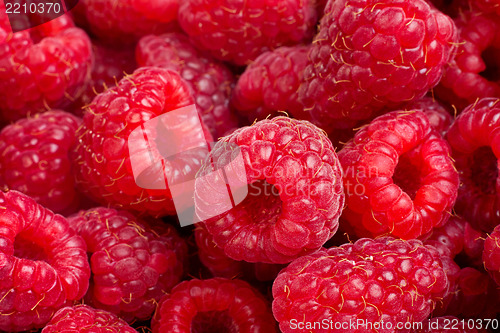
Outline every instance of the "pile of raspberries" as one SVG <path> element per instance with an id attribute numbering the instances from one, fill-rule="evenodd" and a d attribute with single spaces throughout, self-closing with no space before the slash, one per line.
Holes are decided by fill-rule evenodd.
<path id="1" fill-rule="evenodd" d="M 59 1 L 64 12 L 47 22 L 44 1 L 0 0 L 0 332 L 296 333 L 495 332 L 500 326 L 500 0 L 95 0 Z M 31 29 L 18 30 L 20 23 L 31 22 Z"/>

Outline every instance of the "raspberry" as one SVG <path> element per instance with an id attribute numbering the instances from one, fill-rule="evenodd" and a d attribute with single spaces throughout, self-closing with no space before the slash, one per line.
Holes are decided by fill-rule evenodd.
<path id="1" fill-rule="evenodd" d="M 53 333 L 66 332 L 85 333 L 96 332 L 119 333 L 136 333 L 136 331 L 125 322 L 114 315 L 106 311 L 94 309 L 86 305 L 79 305 L 72 307 L 66 307 L 59 310 L 52 318 L 42 331 L 42 333 Z"/>
<path id="2" fill-rule="evenodd" d="M 31 118 L 23 119 L 2 129 L 0 133 L 0 177 L 8 188 L 22 192 L 30 196 L 43 206 L 48 208 L 57 213 L 64 212 L 77 204 L 79 197 L 74 187 L 74 183 L 69 156 L 70 147 L 76 140 L 75 134 L 81 120 L 71 114 L 57 110 L 40 113 Z"/>
<path id="3" fill-rule="evenodd" d="M 205 280 L 196 280 L 184 281 L 175 287 L 170 294 L 165 295 L 160 304 L 157 313 L 153 319 L 152 326 L 153 333 L 166 332 L 188 333 L 193 332 L 236 332 L 243 333 L 266 332 L 272 333 L 277 331 L 268 303 L 261 294 L 245 282 L 240 280 L 231 280 L 220 278 Z"/>
<path id="4" fill-rule="evenodd" d="M 237 120 L 230 110 L 229 105 L 229 98 L 235 82 L 233 75 L 227 67 L 195 49 L 190 43 L 187 37 L 178 33 L 171 33 L 158 36 L 150 35 L 142 38 L 138 43 L 136 53 L 137 61 L 140 66 L 158 66 L 178 72 L 188 84 L 194 97 L 196 105 L 204 122 L 211 131 L 214 138 L 220 137 L 233 128 L 237 127 Z"/>
<path id="5" fill-rule="evenodd" d="M 496 156 L 500 156 L 500 117 L 500 106 L 496 106 L 499 100 L 492 98 L 486 98 L 478 101 L 464 110 L 456 119 L 447 134 L 447 139 L 451 146 L 456 168 L 460 171 L 461 184 L 455 209 L 459 215 L 471 223 L 473 227 L 490 233 L 498 223 L 498 216 L 500 212 L 500 202 L 498 198 L 498 169 Z"/>
<path id="6" fill-rule="evenodd" d="M 63 217 L 55 214 L 38 204 L 31 198 L 17 191 L 9 191 L 5 193 L 0 191 L 0 330 L 14 332 L 43 327 L 50 319 L 56 310 L 64 306 L 70 301 L 82 298 L 88 287 L 90 272 L 84 241 L 70 228 L 67 220 Z"/>
<path id="7" fill-rule="evenodd" d="M 74 113 L 83 116 L 83 108 L 90 104 L 97 94 L 101 93 L 110 87 L 114 87 L 124 76 L 133 72 L 137 67 L 134 57 L 134 48 L 127 47 L 123 48 L 112 48 L 102 43 L 93 41 L 92 48 L 95 60 L 92 70 L 90 80 L 87 85 L 87 88 L 82 95 L 72 106 Z"/>
<path id="8" fill-rule="evenodd" d="M 202 264 L 216 277 L 231 278 L 239 278 L 251 281 L 273 281 L 284 265 L 260 263 L 250 263 L 243 261 L 237 261 L 230 258 L 225 255 L 224 250 L 216 245 L 213 240 L 213 236 L 209 233 L 204 223 L 197 223 L 195 230 L 195 239 L 198 250 L 198 255 Z"/>
<path id="9" fill-rule="evenodd" d="M 73 23 L 67 15 L 29 30 L 13 33 L 10 27 L 4 4 L 0 1 L 0 116 L 7 121 L 13 121 L 23 118 L 27 115 L 48 110 L 67 106 L 81 94 L 81 88 L 86 82 L 90 73 L 92 56 L 90 40 L 83 30 L 74 27 Z"/>
<path id="10" fill-rule="evenodd" d="M 157 301 L 176 284 L 180 281 L 183 274 L 183 263 L 187 255 L 187 247 L 185 243 L 177 234 L 174 228 L 170 226 L 152 228 L 144 221 L 139 220 L 129 213 L 108 208 L 100 207 L 81 212 L 69 219 L 71 225 L 86 242 L 90 256 L 92 274 L 91 285 L 87 298 L 94 307 L 101 308 L 115 314 L 128 321 L 136 319 L 146 320 L 152 315 Z"/>
<path id="11" fill-rule="evenodd" d="M 78 186 L 94 200 L 100 203 L 155 216 L 176 214 L 169 189 L 163 190 L 159 189 L 149 190 L 139 187 L 134 180 L 127 141 L 132 131 L 148 121 L 169 111 L 194 104 L 188 87 L 177 73 L 165 69 L 142 67 L 120 81 L 117 87 L 112 88 L 98 95 L 88 108 L 77 134 L 79 141 L 74 150 L 74 171 Z M 182 163 L 168 163 L 164 172 L 186 172 L 187 176 L 196 174 L 198 164 L 202 158 L 195 153 L 183 156 Z M 152 150 L 144 152 L 155 157 L 162 156 L 161 148 L 166 145 L 158 140 L 154 140 Z M 175 135 L 179 134 L 180 140 L 185 140 L 188 133 L 193 133 L 191 128 L 178 128 L 171 141 L 178 139 Z M 156 163 L 144 172 L 157 167 Z M 212 140 L 206 132 L 207 142 Z M 155 139 L 156 133 L 149 133 Z M 190 134 L 194 141 L 194 134 Z"/>
<path id="12" fill-rule="evenodd" d="M 360 236 L 390 234 L 406 239 L 415 238 L 430 231 L 434 227 L 442 226 L 448 219 L 456 199 L 459 182 L 459 178 L 452 161 L 448 144 L 431 126 L 423 111 L 394 111 L 379 117 L 357 132 L 353 140 L 349 141 L 339 153 L 339 158 L 344 170 L 344 184 L 347 196 L 347 207 L 343 215 Z"/>
<path id="13" fill-rule="evenodd" d="M 483 268 L 483 262 L 482 258 L 484 247 L 484 242 L 487 237 L 486 233 L 479 231 L 472 227 L 470 223 L 466 222 L 464 228 L 464 247 L 463 256 L 468 266 L 479 268 Z"/>
<path id="14" fill-rule="evenodd" d="M 420 240 L 403 241 L 387 237 L 375 239 L 360 239 L 354 243 L 322 250 L 295 260 L 279 274 L 273 285 L 273 314 L 278 321 L 283 332 L 311 332 L 311 328 L 295 330 L 294 327 L 311 322 L 320 322 L 325 319 L 334 323 L 356 322 L 362 320 L 373 324 L 383 321 L 396 327 L 396 323 L 419 322 L 428 317 L 435 303 L 448 293 L 448 281 L 437 252 L 433 247 L 425 247 Z M 377 332 L 377 330 L 367 327 L 358 329 L 364 332 Z M 332 328 L 328 332 L 338 331 Z"/>
<path id="15" fill-rule="evenodd" d="M 424 242 L 425 244 L 432 245 L 438 249 L 442 246 L 449 250 L 452 259 L 458 254 L 462 252 L 464 245 L 464 231 L 466 222 L 462 219 L 456 216 L 451 216 L 448 220 L 445 225 L 441 227 L 433 228 L 429 234 L 423 236 L 421 239 L 425 239 Z"/>
<path id="16" fill-rule="evenodd" d="M 472 325 L 468 325 L 459 318 L 452 316 L 443 316 L 441 317 L 436 317 L 431 319 L 427 322 L 423 324 L 422 328 L 418 329 L 412 331 L 412 333 L 475 333 L 479 331 Z"/>
<path id="17" fill-rule="evenodd" d="M 237 110 L 251 121 L 264 119 L 270 115 L 274 116 L 278 115 L 278 111 L 287 111 L 296 118 L 301 119 L 309 119 L 309 114 L 298 100 L 298 95 L 297 91 L 301 81 L 303 72 L 307 63 L 308 46 L 296 46 L 294 47 L 281 47 L 273 51 L 269 51 L 262 54 L 252 63 L 247 67 L 245 71 L 239 79 L 234 91 L 232 98 L 232 103 Z"/>
<path id="18" fill-rule="evenodd" d="M 422 110 L 426 115 L 429 120 L 431 126 L 443 135 L 444 135 L 453 122 L 454 118 L 442 104 L 432 98 L 428 97 L 423 97 L 422 99 L 408 103 L 403 107 L 407 110 Z"/>
<path id="19" fill-rule="evenodd" d="M 500 284 L 500 225 L 498 225 L 491 234 L 489 234 L 484 243 L 484 250 L 482 256 L 484 262 L 484 266 L 489 272 L 491 276 L 499 286 Z"/>
<path id="20" fill-rule="evenodd" d="M 487 15 L 483 15 L 475 11 L 465 11 L 455 20 L 460 36 L 460 41 L 455 59 L 450 61 L 445 68 L 443 77 L 439 85 L 435 91 L 438 97 L 445 100 L 461 109 L 470 104 L 475 102 L 477 98 L 490 97 L 500 97 L 500 85 L 496 82 L 498 78 L 498 54 L 494 47 L 500 43 L 500 36 L 497 32 L 500 28 L 497 18 L 491 17 Z"/>
<path id="21" fill-rule="evenodd" d="M 375 116 L 385 107 L 394 108 L 405 102 L 419 99 L 440 80 L 444 66 L 453 55 L 456 33 L 453 21 L 445 15 L 429 6 L 424 0 L 403 1 L 381 0 L 341 0 L 328 2 L 320 25 L 320 29 L 309 52 L 309 63 L 304 72 L 304 80 L 299 90 L 299 98 L 311 113 L 314 122 L 330 133 L 331 129 L 350 128 Z"/>
<path id="22" fill-rule="evenodd" d="M 227 191 L 226 187 L 219 188 L 217 182 L 218 172 L 212 172 L 211 167 L 205 167 L 196 180 L 195 189 L 196 212 L 200 220 L 205 220 L 206 226 L 214 241 L 231 259 L 268 263 L 287 263 L 300 256 L 316 251 L 336 232 L 344 198 L 341 175 L 342 171 L 332 144 L 323 132 L 309 122 L 280 117 L 267 120 L 262 120 L 252 126 L 241 128 L 220 140 L 211 152 L 214 166 L 223 166 L 235 145 L 240 149 L 247 175 L 235 175 L 241 179 L 245 179 L 249 189 L 248 194 L 242 202 L 225 213 L 217 215 L 221 205 L 219 196 L 213 194 Z"/>
<path id="23" fill-rule="evenodd" d="M 158 34 L 167 32 L 180 30 L 177 21 L 177 13 L 179 6 L 179 0 L 122 0 L 118 1 L 102 0 L 80 0 L 81 4 L 77 7 L 79 15 L 84 15 L 79 20 L 85 22 L 88 27 L 99 39 L 116 44 L 134 44 L 139 38 L 148 34 Z"/>
<path id="24" fill-rule="evenodd" d="M 271 50 L 280 46 L 297 44 L 310 38 L 314 32 L 316 21 L 315 2 L 310 0 L 270 0 L 246 2 L 242 1 L 208 0 L 185 0 L 180 3 L 178 18 L 181 26 L 196 46 L 211 53 L 216 59 L 233 62 L 238 65 L 248 64 L 265 51 Z"/>

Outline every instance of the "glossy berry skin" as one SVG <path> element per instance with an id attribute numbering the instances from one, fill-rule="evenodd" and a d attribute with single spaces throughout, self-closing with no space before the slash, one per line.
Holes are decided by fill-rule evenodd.
<path id="1" fill-rule="evenodd" d="M 251 121 L 266 119 L 269 115 L 274 116 L 279 115 L 279 111 L 285 111 L 295 118 L 305 120 L 310 118 L 309 114 L 298 100 L 298 89 L 302 79 L 302 75 L 308 60 L 307 57 L 309 46 L 296 46 L 292 47 L 281 47 L 272 51 L 265 52 L 258 57 L 246 68 L 244 73 L 240 76 L 232 96 L 232 104 L 238 111 L 242 115 L 246 117 Z"/>
<path id="2" fill-rule="evenodd" d="M 33 199 L 17 191 L 0 192 L 0 297 L 1 301 L 0 306 L 0 330 L 11 332 L 16 332 L 43 327 L 57 310 L 72 301 L 82 299 L 89 285 L 90 270 L 87 258 L 85 241 L 70 228 L 67 220 L 36 203 Z"/>
<path id="3" fill-rule="evenodd" d="M 483 260 L 484 266 L 488 271 L 497 284 L 500 285 L 500 225 L 499 225 L 489 234 L 484 243 Z"/>
<path id="4" fill-rule="evenodd" d="M 23 119 L 3 128 L 0 133 L 0 179 L 3 179 L 3 186 L 27 194 L 43 206 L 57 213 L 63 213 L 77 204 L 79 196 L 75 189 L 74 179 L 71 170 L 71 164 L 69 156 L 70 147 L 76 142 L 75 133 L 82 120 L 71 114 L 57 109 Z"/>
<path id="5" fill-rule="evenodd" d="M 149 319 L 155 308 L 155 302 L 179 282 L 184 273 L 184 261 L 187 255 L 187 248 L 184 240 L 179 237 L 174 227 L 167 225 L 152 228 L 145 222 L 124 211 L 119 211 L 109 208 L 98 207 L 83 211 L 69 219 L 71 225 L 86 242 L 90 259 L 92 273 L 91 284 L 86 300 L 96 308 L 101 308 L 113 313 L 130 322 L 135 319 L 144 320 Z M 154 221 L 158 226 L 162 222 Z"/>
<path id="6" fill-rule="evenodd" d="M 500 34 L 498 33 L 500 26 L 498 19 L 494 16 L 482 14 L 476 10 L 464 10 L 455 20 L 460 35 L 456 57 L 449 62 L 445 68 L 443 77 L 440 83 L 436 89 L 436 95 L 461 109 L 475 102 L 477 98 L 492 97 L 500 97 L 500 86 L 493 77 L 489 79 L 484 73 L 491 73 L 494 77 L 498 62 L 498 52 L 494 51 L 494 47 L 500 43 Z M 489 61 L 497 64 L 489 68 L 487 61 L 487 57 L 491 58 Z M 485 52 L 488 48 L 492 52 Z"/>
<path id="7" fill-rule="evenodd" d="M 3 2 L 0 5 L 0 116 L 5 121 L 14 121 L 36 113 L 46 111 L 53 108 L 63 108 L 79 97 L 90 73 L 92 61 L 91 42 L 84 31 L 75 27 L 70 18 L 66 15 L 29 30 L 13 33 L 10 27 Z"/>
<path id="8" fill-rule="evenodd" d="M 89 306 L 83 304 L 77 306 L 61 308 L 44 328 L 41 333 L 57 333 L 61 332 L 82 333 L 135 333 L 137 332 L 124 321 L 119 318 L 115 315 L 106 311 L 95 309 Z"/>
<path id="9" fill-rule="evenodd" d="M 220 196 L 214 194 L 228 189 L 216 187 L 217 174 L 205 165 L 195 183 L 195 192 L 196 214 L 205 224 L 215 243 L 232 259 L 266 263 L 287 263 L 298 257 L 316 251 L 338 230 L 338 221 L 344 202 L 344 195 L 342 185 L 342 171 L 332 144 L 320 129 L 308 122 L 281 117 L 260 121 L 249 127 L 244 127 L 221 139 L 212 151 L 212 161 L 217 168 L 224 166 L 234 147 L 238 146 L 247 173 L 234 175 L 247 184 L 248 192 L 243 201 L 228 211 L 219 215 Z"/>
<path id="10" fill-rule="evenodd" d="M 498 223 L 498 214 L 500 214 L 500 203 L 498 195 L 498 189 L 500 185 L 498 178 L 497 156 L 500 156 L 500 109 L 499 100 L 495 98 L 485 98 L 478 101 L 466 108 L 456 119 L 446 135 L 452 149 L 456 167 L 460 173 L 461 184 L 455 210 L 477 229 L 490 233 Z"/>
<path id="11" fill-rule="evenodd" d="M 446 141 L 432 128 L 423 111 L 394 111 L 379 117 L 357 132 L 353 139 L 347 143 L 338 155 L 344 171 L 344 184 L 347 196 L 347 207 L 343 215 L 359 236 L 391 234 L 406 239 L 415 238 L 428 232 L 434 227 L 442 226 L 448 219 L 456 198 L 459 185 L 459 178 L 450 155 L 450 149 Z"/>
<path id="12" fill-rule="evenodd" d="M 193 104 L 188 86 L 177 73 L 162 68 L 142 67 L 120 81 L 117 87 L 112 88 L 98 95 L 87 109 L 82 124 L 77 133 L 79 140 L 73 152 L 74 175 L 81 190 L 99 203 L 154 216 L 159 216 L 176 213 L 169 189 L 144 189 L 137 184 L 134 178 L 127 141 L 132 131 L 150 120 L 170 111 Z M 199 160 L 198 156 L 185 156 L 184 164 L 178 167 L 186 169 L 187 174 L 196 172 L 195 167 Z M 148 158 L 150 153 L 155 157 L 161 158 L 160 143 L 143 152 Z M 190 132 L 190 128 L 186 128 L 182 141 Z M 150 133 L 154 139 L 157 133 Z M 170 167 L 176 170 L 176 164 Z M 157 142 L 150 140 L 150 145 Z"/>
<path id="13" fill-rule="evenodd" d="M 309 332 L 311 329 L 293 329 L 293 319 L 297 323 L 319 321 L 326 319 L 335 323 L 364 320 L 373 324 L 382 321 L 391 323 L 402 322 L 418 322 L 427 318 L 433 308 L 433 304 L 448 293 L 448 281 L 437 252 L 433 247 L 427 247 L 417 240 L 404 241 L 386 237 L 375 239 L 361 239 L 352 244 L 348 243 L 338 247 L 323 249 L 312 254 L 297 259 L 280 272 L 273 285 L 273 313 L 283 332 Z M 373 329 L 358 327 L 361 332 L 377 332 Z M 323 330 L 327 332 L 338 332 L 332 328 Z"/>
<path id="14" fill-rule="evenodd" d="M 139 42 L 136 49 L 136 58 L 139 66 L 156 66 L 172 70 L 179 73 L 189 86 L 199 112 L 204 122 L 210 130 L 214 138 L 222 137 L 230 130 L 238 127 L 237 120 L 230 109 L 229 101 L 235 82 L 233 75 L 227 67 L 206 54 L 197 50 L 185 35 L 178 33 L 171 33 L 158 36 L 150 35 L 143 37 Z"/>
<path id="15" fill-rule="evenodd" d="M 310 110 L 315 124 L 329 132 L 333 129 L 349 128 L 373 118 L 385 107 L 393 108 L 400 104 L 423 97 L 427 91 L 436 85 L 442 76 L 443 67 L 452 57 L 457 35 L 453 22 L 449 17 L 434 9 L 424 0 L 407 1 L 373 0 L 342 0 L 328 2 L 321 22 L 319 31 L 309 53 L 309 63 L 304 72 L 304 81 L 299 90 L 299 97 L 306 109 Z"/>
<path id="16" fill-rule="evenodd" d="M 156 0 L 152 1 L 148 0 L 122 0 L 118 1 L 102 0 L 81 0 L 77 7 L 80 17 L 80 21 L 84 21 L 89 30 L 100 39 L 108 43 L 117 44 L 134 44 L 141 37 L 150 34 L 157 34 L 179 30 L 177 22 L 177 13 L 179 6 L 179 0 Z"/>
<path id="17" fill-rule="evenodd" d="M 152 323 L 152 333 L 169 332 L 183 333 L 200 332 L 238 332 L 242 333 L 267 332 L 271 333 L 278 332 L 269 305 L 263 296 L 246 282 L 239 280 L 232 280 L 220 278 L 204 280 L 195 279 L 183 282 L 176 286 L 170 294 L 166 294 L 161 301 L 157 312 Z"/>
<path id="18" fill-rule="evenodd" d="M 284 45 L 295 45 L 313 36 L 316 20 L 315 1 L 283 0 L 267 0 L 255 2 L 214 0 L 185 0 L 180 3 L 178 18 L 181 27 L 190 37 L 192 41 L 198 48 L 209 52 L 218 59 L 231 62 L 237 65 L 247 65 L 262 53 Z"/>
<path id="19" fill-rule="evenodd" d="M 447 110 L 443 104 L 430 97 L 425 96 L 419 100 L 411 102 L 405 105 L 403 109 L 410 110 L 420 110 L 424 112 L 429 120 L 431 127 L 437 130 L 440 134 L 444 136 L 454 120 L 452 114 Z"/>

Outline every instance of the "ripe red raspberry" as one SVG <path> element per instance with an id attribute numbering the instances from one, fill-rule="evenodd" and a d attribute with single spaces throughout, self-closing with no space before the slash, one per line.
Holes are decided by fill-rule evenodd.
<path id="1" fill-rule="evenodd" d="M 271 313 L 268 303 L 261 294 L 247 283 L 240 280 L 231 280 L 220 278 L 185 281 L 176 286 L 171 293 L 164 296 L 152 321 L 152 333 L 169 332 L 183 333 L 198 332 L 237 332 L 242 333 L 267 332 L 272 333 L 277 332 L 276 325 Z"/>
<path id="2" fill-rule="evenodd" d="M 500 105 L 497 105 L 500 100 L 493 98 L 486 98 L 478 101 L 464 110 L 456 119 L 447 134 L 447 139 L 451 146 L 454 160 L 461 177 L 461 184 L 455 209 L 459 215 L 469 222 L 476 228 L 490 233 L 499 222 L 498 217 L 500 213 L 500 202 L 498 198 L 499 190 L 497 156 L 500 156 Z"/>
<path id="3" fill-rule="evenodd" d="M 31 198 L 17 191 L 9 191 L 5 193 L 0 191 L 0 330 L 14 332 L 43 327 L 50 319 L 56 310 L 64 306 L 70 301 L 77 300 L 83 297 L 89 285 L 90 270 L 86 254 L 86 247 L 82 238 L 75 234 L 64 217 L 55 214 L 38 204 Z"/>
<path id="4" fill-rule="evenodd" d="M 77 15 L 84 15 L 78 20 L 84 22 L 88 29 L 100 39 L 115 44 L 133 44 L 141 37 L 148 34 L 158 34 L 167 32 L 180 30 L 177 21 L 177 13 L 179 6 L 179 0 L 163 0 L 159 1 L 141 0 L 80 0 L 80 4 L 76 7 L 78 11 Z"/>
<path id="5" fill-rule="evenodd" d="M 318 33 L 309 53 L 309 63 L 304 72 L 304 80 L 299 90 L 299 98 L 310 111 L 315 122 L 328 132 L 334 128 L 350 128 L 375 116 L 385 107 L 393 108 L 404 102 L 419 99 L 440 80 L 444 65 L 452 58 L 456 36 L 456 32 L 452 19 L 433 8 L 424 0 L 403 1 L 381 0 L 341 0 L 328 2 Z"/>
<path id="6" fill-rule="evenodd" d="M 439 251 L 441 247 L 447 248 L 452 259 L 458 254 L 462 252 L 464 247 L 464 231 L 466 222 L 459 217 L 455 216 L 451 216 L 448 220 L 444 226 L 433 228 L 431 232 L 421 237 L 425 244 L 432 245 L 438 249 Z"/>
<path id="7" fill-rule="evenodd" d="M 484 266 L 489 272 L 491 276 L 499 286 L 500 284 L 500 225 L 498 225 L 491 234 L 489 234 L 484 243 L 484 249 L 482 257 L 484 262 Z"/>
<path id="8" fill-rule="evenodd" d="M 476 325 L 472 325 L 472 323 L 468 323 L 460 318 L 452 316 L 442 316 L 433 318 L 428 321 L 423 323 L 422 327 L 419 329 L 412 330 L 412 333 L 474 333 L 478 332 Z M 479 323 L 477 326 L 479 327 Z"/>
<path id="9" fill-rule="evenodd" d="M 130 322 L 136 319 L 144 320 L 149 319 L 155 309 L 156 302 L 175 285 L 179 282 L 184 272 L 183 264 L 187 254 L 187 246 L 170 224 L 160 228 L 161 221 L 157 221 L 157 227 L 150 227 L 146 222 L 136 218 L 128 212 L 99 207 L 82 212 L 69 218 L 70 224 L 86 242 L 90 256 L 92 275 L 90 288 L 86 298 L 92 306 L 106 310 L 117 315 Z"/>
<path id="10" fill-rule="evenodd" d="M 50 333 L 69 332 L 80 333 L 95 332 L 118 333 L 138 333 L 125 322 L 111 313 L 101 310 L 94 309 L 84 304 L 71 307 L 66 307 L 59 310 L 52 318 L 42 331 L 42 333 Z"/>
<path id="11" fill-rule="evenodd" d="M 214 138 L 219 138 L 232 129 L 238 127 L 237 120 L 229 108 L 229 100 L 235 81 L 231 72 L 225 65 L 202 53 L 193 47 L 186 36 L 178 33 L 172 33 L 159 36 L 151 35 L 143 37 L 137 45 L 136 54 L 137 61 L 140 66 L 156 66 L 176 71 L 188 84 L 191 89 L 195 102 L 204 122 L 210 130 Z"/>
<path id="12" fill-rule="evenodd" d="M 462 254 L 463 259 L 467 265 L 473 267 L 480 268 L 484 267 L 482 258 L 484 247 L 484 242 L 487 237 L 486 233 L 475 229 L 470 223 L 466 222 L 464 226 L 464 250 Z"/>
<path id="13" fill-rule="evenodd" d="M 133 173 L 127 141 L 132 131 L 150 120 L 170 111 L 193 104 L 188 86 L 177 73 L 161 68 L 142 67 L 120 81 L 118 86 L 110 89 L 97 96 L 88 108 L 77 134 L 79 141 L 74 150 L 73 165 L 77 183 L 83 191 L 96 201 L 105 205 L 110 205 L 156 216 L 176 213 L 169 189 L 145 189 L 136 184 Z M 182 156 L 181 163 L 168 163 L 161 172 L 181 173 L 186 177 L 196 174 L 197 165 L 202 157 L 196 152 Z M 190 128 L 174 128 L 172 138 L 160 138 L 168 141 L 171 146 L 175 140 L 180 140 L 179 145 L 189 145 L 185 140 L 190 134 L 190 139 L 212 141 L 210 134 L 205 131 L 205 138 L 194 137 L 196 133 Z M 166 145 L 160 139 L 156 140 L 157 133 L 152 129 L 149 142 L 151 150 L 144 149 L 144 160 L 149 160 L 151 155 L 155 158 L 161 159 Z M 146 168 L 143 173 L 151 172 L 156 175 L 157 163 Z M 166 132 L 158 128 L 158 133 Z M 141 150 L 134 154 L 142 154 Z"/>
<path id="14" fill-rule="evenodd" d="M 245 116 L 251 121 L 264 119 L 270 115 L 274 116 L 278 115 L 279 111 L 287 111 L 294 117 L 298 119 L 310 119 L 309 114 L 298 100 L 298 89 L 302 79 L 302 75 L 308 60 L 307 57 L 309 46 L 297 46 L 293 47 L 281 47 L 273 51 L 269 51 L 262 54 L 253 62 L 249 65 L 239 79 L 232 96 L 232 104 L 240 113 Z"/>
<path id="15" fill-rule="evenodd" d="M 220 140 L 212 151 L 213 166 L 223 166 L 236 145 L 241 153 L 246 173 L 235 175 L 241 181 L 248 185 L 248 194 L 241 203 L 221 214 L 220 196 L 213 193 L 227 193 L 227 186 L 219 187 L 217 172 L 212 172 L 211 167 L 205 166 L 196 180 L 195 189 L 196 212 L 200 220 L 205 220 L 207 229 L 214 238 L 214 242 L 232 259 L 268 263 L 287 263 L 298 257 L 316 251 L 338 230 L 338 221 L 344 202 L 344 197 L 340 164 L 331 142 L 320 129 L 308 122 L 281 117 L 275 118 L 260 121 L 252 126 L 241 128 Z"/>
<path id="16" fill-rule="evenodd" d="M 261 263 L 250 263 L 243 261 L 237 261 L 230 258 L 225 254 L 223 248 L 217 246 L 213 240 L 213 236 L 208 231 L 204 223 L 197 223 L 194 234 L 198 251 L 198 255 L 201 262 L 211 273 L 215 277 L 231 278 L 232 279 L 237 278 L 244 279 L 248 281 L 273 281 L 284 265 Z"/>
<path id="17" fill-rule="evenodd" d="M 379 117 L 357 132 L 353 140 L 349 141 L 339 153 L 339 158 L 344 170 L 344 185 L 347 196 L 347 206 L 343 215 L 360 236 L 390 234 L 406 239 L 415 238 L 428 232 L 434 227 L 442 226 L 448 219 L 456 199 L 459 182 L 459 178 L 452 161 L 448 144 L 431 126 L 423 111 L 415 111 L 394 111 Z"/>
<path id="18" fill-rule="evenodd" d="M 321 321 L 325 319 L 334 326 L 325 332 L 336 332 L 334 324 L 362 320 L 372 324 L 382 321 L 396 327 L 396 323 L 419 322 L 427 318 L 431 312 L 435 303 L 448 293 L 448 281 L 437 252 L 432 246 L 424 246 L 420 240 L 403 241 L 384 236 L 375 240 L 364 238 L 353 243 L 327 249 L 297 259 L 280 272 L 273 285 L 273 313 L 284 333 L 293 332 L 309 332 L 313 329 L 305 327 L 298 329 L 302 323 Z M 378 332 L 368 327 L 358 327 L 359 332 Z"/>
<path id="19" fill-rule="evenodd" d="M 133 72 L 137 67 L 134 57 L 135 48 L 127 47 L 121 48 L 111 47 L 99 42 L 93 41 L 92 48 L 95 60 L 92 69 L 89 82 L 88 82 L 85 90 L 82 95 L 72 106 L 72 111 L 76 114 L 83 116 L 83 109 L 90 104 L 97 94 L 101 93 L 109 88 L 114 87 L 124 76 Z"/>
<path id="20" fill-rule="evenodd" d="M 179 22 L 184 31 L 188 34 L 195 45 L 201 49 L 209 51 L 216 59 L 233 62 L 238 65 L 244 65 L 248 64 L 265 51 L 271 50 L 280 46 L 297 44 L 308 39 L 313 35 L 316 21 L 315 1 L 307 0 L 274 0 L 252 1 L 199 0 L 185 0 L 180 2 L 179 13 Z"/>
<path id="21" fill-rule="evenodd" d="M 497 18 L 490 16 L 481 14 L 476 11 L 467 10 L 459 15 L 455 20 L 460 35 L 457 53 L 455 59 L 451 60 L 445 68 L 443 77 L 435 92 L 438 97 L 445 100 L 461 109 L 470 104 L 475 102 L 477 98 L 490 97 L 500 97 L 500 85 L 496 82 L 498 79 L 499 54 L 494 47 L 500 43 L 500 34 L 498 33 L 500 26 Z"/>
<path id="22" fill-rule="evenodd" d="M 70 147 L 76 142 L 75 132 L 82 121 L 73 115 L 59 110 L 53 110 L 41 114 L 37 114 L 33 117 L 20 120 L 2 129 L 0 133 L 0 178 L 3 179 L 2 184 L 11 189 L 25 193 L 34 199 L 43 206 L 57 213 L 65 212 L 78 204 L 78 195 L 74 187 L 74 180 L 71 170 L 71 164 L 69 156 Z"/>
<path id="23" fill-rule="evenodd" d="M 88 79 L 91 67 L 92 56 L 90 40 L 83 30 L 76 28 L 68 16 L 64 16 L 29 30 L 13 33 L 10 27 L 4 4 L 0 1 L 0 117 L 7 121 L 17 120 L 31 114 L 67 106 L 81 94 L 81 89 Z"/>
<path id="24" fill-rule="evenodd" d="M 430 97 L 423 97 L 422 99 L 415 101 L 409 103 L 404 106 L 404 109 L 409 110 L 422 110 L 426 115 L 429 120 L 431 126 L 443 135 L 444 135 L 453 122 L 454 119 L 449 111 L 442 104 Z"/>

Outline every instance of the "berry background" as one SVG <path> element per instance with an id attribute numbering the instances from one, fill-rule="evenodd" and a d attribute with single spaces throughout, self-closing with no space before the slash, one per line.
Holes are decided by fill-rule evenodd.
<path id="1" fill-rule="evenodd" d="M 156 333 L 391 332 L 494 332 L 500 328 L 500 0 L 81 0 L 69 12 L 34 28 L 13 33 L 7 10 L 13 1 L 0 0 L 0 332 L 152 332 Z M 176 116 L 176 121 L 167 121 L 178 109 L 194 105 L 199 117 Z M 139 128 L 148 141 L 130 148 L 128 140 Z M 23 24 L 40 20 L 40 12 L 18 16 Z M 180 227 L 187 216 L 199 222 Z"/>

